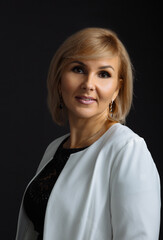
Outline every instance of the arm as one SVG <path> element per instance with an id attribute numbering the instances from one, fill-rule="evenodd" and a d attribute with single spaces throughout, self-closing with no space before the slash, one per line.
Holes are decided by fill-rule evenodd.
<path id="1" fill-rule="evenodd" d="M 152 158 L 149 152 L 143 139 L 139 138 L 131 140 L 122 148 L 117 157 L 112 168 L 111 179 L 111 212 L 113 235 L 113 240 L 158 240 L 159 236 L 160 214 L 160 182 L 158 173 Z"/>

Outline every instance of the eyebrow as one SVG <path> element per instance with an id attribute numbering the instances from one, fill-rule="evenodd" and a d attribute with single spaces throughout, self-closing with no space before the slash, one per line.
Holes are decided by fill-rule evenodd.
<path id="1" fill-rule="evenodd" d="M 114 71 L 115 71 L 113 67 L 110 65 L 104 65 L 106 66 L 101 66 L 97 69 L 103 69 L 110 68 Z M 78 61 L 77 60 L 75 61 L 70 62 L 70 64 L 75 63 L 77 63 L 85 67 L 86 67 L 86 64 L 82 63 L 84 62 Z"/>

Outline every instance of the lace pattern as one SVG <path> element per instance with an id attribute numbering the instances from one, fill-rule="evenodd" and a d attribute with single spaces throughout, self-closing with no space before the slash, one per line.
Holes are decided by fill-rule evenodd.
<path id="1" fill-rule="evenodd" d="M 67 149 L 63 148 L 63 144 L 68 139 L 65 139 L 61 144 L 57 150 L 53 158 L 44 168 L 32 182 L 29 186 L 25 194 L 24 203 L 24 208 L 28 217 L 33 223 L 36 231 L 40 234 L 38 239 L 42 239 L 41 238 L 43 231 L 44 220 L 47 203 L 50 195 L 55 183 L 57 180 L 67 161 L 71 153 L 74 153 L 82 150 L 86 148 L 74 149 Z"/>

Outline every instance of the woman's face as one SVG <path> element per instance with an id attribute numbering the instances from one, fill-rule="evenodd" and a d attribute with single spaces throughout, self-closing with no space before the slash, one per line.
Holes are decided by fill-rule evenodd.
<path id="1" fill-rule="evenodd" d="M 94 60 L 83 60 L 73 59 L 69 61 L 64 70 L 61 79 L 61 92 L 64 103 L 68 111 L 69 117 L 85 119 L 92 118 L 101 117 L 108 117 L 109 105 L 115 99 L 118 94 L 119 88 L 118 70 L 119 66 L 119 60 L 118 56 L 110 58 L 102 58 Z"/>

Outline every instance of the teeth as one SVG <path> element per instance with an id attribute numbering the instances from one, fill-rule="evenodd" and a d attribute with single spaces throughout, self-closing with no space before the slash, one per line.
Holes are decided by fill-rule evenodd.
<path id="1" fill-rule="evenodd" d="M 80 99 L 91 101 L 89 100 L 93 100 L 94 99 L 86 98 L 82 98 Z"/>
<path id="2" fill-rule="evenodd" d="M 94 101 L 96 100 L 92 98 L 82 97 L 76 97 L 79 99 L 87 101 Z"/>

